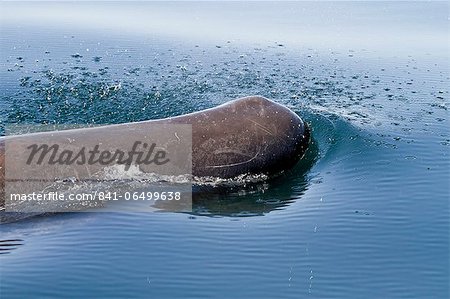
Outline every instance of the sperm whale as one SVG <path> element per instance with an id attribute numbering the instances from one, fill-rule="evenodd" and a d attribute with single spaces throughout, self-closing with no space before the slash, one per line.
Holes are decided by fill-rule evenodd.
<path id="1" fill-rule="evenodd" d="M 22 153 L 38 141 L 56 137 L 60 140 L 68 140 L 66 146 L 76 147 L 79 153 L 80 148 L 79 144 L 92 144 L 102 136 L 102 145 L 106 141 L 114 145 L 115 149 L 128 146 L 136 140 L 141 140 L 140 145 L 150 148 L 152 143 L 150 133 L 153 128 L 159 126 L 178 126 L 188 125 L 192 133 L 190 141 L 181 132 L 173 131 L 175 142 L 185 140 L 192 150 L 189 168 L 195 177 L 205 177 L 231 178 L 244 174 L 274 174 L 282 172 L 294 166 L 304 155 L 308 147 L 310 135 L 308 126 L 298 115 L 286 107 L 261 96 L 251 96 L 233 100 L 216 107 L 188 114 L 162 119 L 115 125 L 107 125 L 98 127 L 55 131 L 4 137 L 0 139 L 0 197 L 5 198 L 5 184 L 8 180 L 6 168 L 20 170 L 25 168 L 30 160 L 30 156 Z M 81 158 L 74 163 L 62 166 L 58 169 L 58 173 L 94 173 L 93 167 L 80 163 Z M 34 174 L 40 178 L 52 178 L 56 176 L 44 169 L 36 169 Z M 152 161 L 164 162 L 170 160 L 158 155 L 154 150 Z M 110 155 L 100 153 L 97 161 L 101 162 L 102 157 L 114 162 Z M 48 148 L 40 148 L 41 152 L 50 153 Z M 8 155 L 14 155 L 15 159 L 7 159 Z M 67 151 L 60 154 L 67 157 Z M 78 141 L 73 145 L 72 140 Z M 57 161 L 61 162 L 62 156 Z"/>

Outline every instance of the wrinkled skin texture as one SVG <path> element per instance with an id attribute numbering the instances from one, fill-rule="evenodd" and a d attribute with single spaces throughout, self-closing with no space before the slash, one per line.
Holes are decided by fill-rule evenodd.
<path id="1" fill-rule="evenodd" d="M 305 124 L 297 115 L 287 108 L 281 105 L 264 98 L 255 96 L 238 99 L 214 108 L 166 120 L 175 123 L 187 123 L 192 124 L 193 139 L 192 144 L 193 174 L 197 176 L 212 176 L 226 178 L 234 177 L 244 173 L 263 173 L 270 174 L 279 172 L 293 167 L 304 154 L 308 146 L 309 140 L 309 131 Z"/>

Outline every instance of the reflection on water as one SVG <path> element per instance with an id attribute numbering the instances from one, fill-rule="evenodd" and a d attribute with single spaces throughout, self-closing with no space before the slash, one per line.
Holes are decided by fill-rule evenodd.
<path id="1" fill-rule="evenodd" d="M 278 176 L 261 182 L 237 185 L 233 187 L 227 186 L 194 186 L 193 192 L 193 215 L 214 217 L 216 216 L 239 217 L 262 216 L 272 211 L 285 208 L 295 200 L 301 200 L 303 194 L 308 187 L 309 181 L 309 171 L 318 157 L 318 149 L 316 141 L 312 140 L 310 146 L 303 159 L 298 163 L 294 169 L 289 170 Z"/>
<path id="2" fill-rule="evenodd" d="M 22 207 L 18 206 L 13 208 L 23 212 L 0 212 L 1 223 L 9 223 L 36 216 L 53 215 L 47 211 L 63 210 L 80 212 L 90 209 L 102 212 L 121 211 L 137 211 L 142 213 L 160 211 L 173 212 L 191 210 L 193 215 L 212 216 L 246 217 L 263 215 L 271 211 L 285 207 L 291 202 L 300 198 L 308 185 L 308 172 L 318 158 L 318 149 L 316 140 L 312 140 L 310 146 L 302 160 L 292 169 L 271 178 L 264 175 L 247 175 L 225 180 L 217 178 L 196 178 L 192 187 L 192 207 L 186 203 L 179 203 L 164 201 L 158 201 L 151 203 L 137 203 L 133 201 L 122 203 L 107 204 L 90 201 L 88 205 L 80 203 L 59 204 L 58 208 L 40 205 L 41 214 L 36 207 L 30 208 L 28 203 Z M 135 190 L 135 192 L 147 192 L 163 178 L 166 185 L 169 179 L 173 179 L 166 176 L 160 178 L 156 176 L 151 180 L 141 172 L 136 172 L 134 177 L 128 175 L 127 179 L 112 179 L 108 176 L 106 180 L 82 182 L 75 181 L 57 182 L 53 189 L 47 188 L 46 193 L 51 191 L 61 193 L 67 192 L 88 193 L 94 190 L 107 190 L 114 193 L 123 190 Z M 180 183 L 172 182 L 174 188 L 185 191 Z M 173 180 L 180 180 L 175 176 Z M 33 213 L 27 211 L 32 209 Z"/>
<path id="3" fill-rule="evenodd" d="M 11 251 L 15 250 L 19 246 L 23 245 L 23 240 L 21 239 L 9 239 L 7 240 L 0 240 L 0 254 L 7 254 L 11 253 Z"/>

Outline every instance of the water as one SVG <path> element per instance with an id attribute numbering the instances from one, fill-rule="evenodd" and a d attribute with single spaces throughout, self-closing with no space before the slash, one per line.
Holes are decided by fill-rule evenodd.
<path id="1" fill-rule="evenodd" d="M 264 95 L 291 108 L 306 120 L 312 128 L 313 143 L 304 161 L 280 178 L 207 190 L 196 190 L 193 213 L 67 213 L 29 218 L 1 225 L 2 240 L 16 240 L 1 243 L 1 298 L 60 297 L 259 298 L 449 298 L 449 119 L 448 4 L 444 2 L 301 3 L 122 3 L 44 4 L 2 3 L 1 42 L 1 123 L 90 124 L 118 123 L 173 116 L 214 106 L 236 97 L 252 94 Z"/>

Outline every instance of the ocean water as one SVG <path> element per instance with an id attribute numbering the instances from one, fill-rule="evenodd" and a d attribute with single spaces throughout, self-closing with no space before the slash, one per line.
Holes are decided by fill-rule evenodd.
<path id="1" fill-rule="evenodd" d="M 215 106 L 237 97 L 256 94 L 263 95 L 289 107 L 310 124 L 313 140 L 305 159 L 281 177 L 254 183 L 239 184 L 194 194 L 193 213 L 64 213 L 20 219 L 0 225 L 0 298 L 46 297 L 145 298 L 449 298 L 449 219 L 450 175 L 449 88 L 450 84 L 448 2 L 270 2 L 214 3 L 196 2 L 48 3 L 2 2 L 0 26 L 0 108 L 1 136 L 7 124 L 96 124 L 119 123 L 174 116 Z"/>

